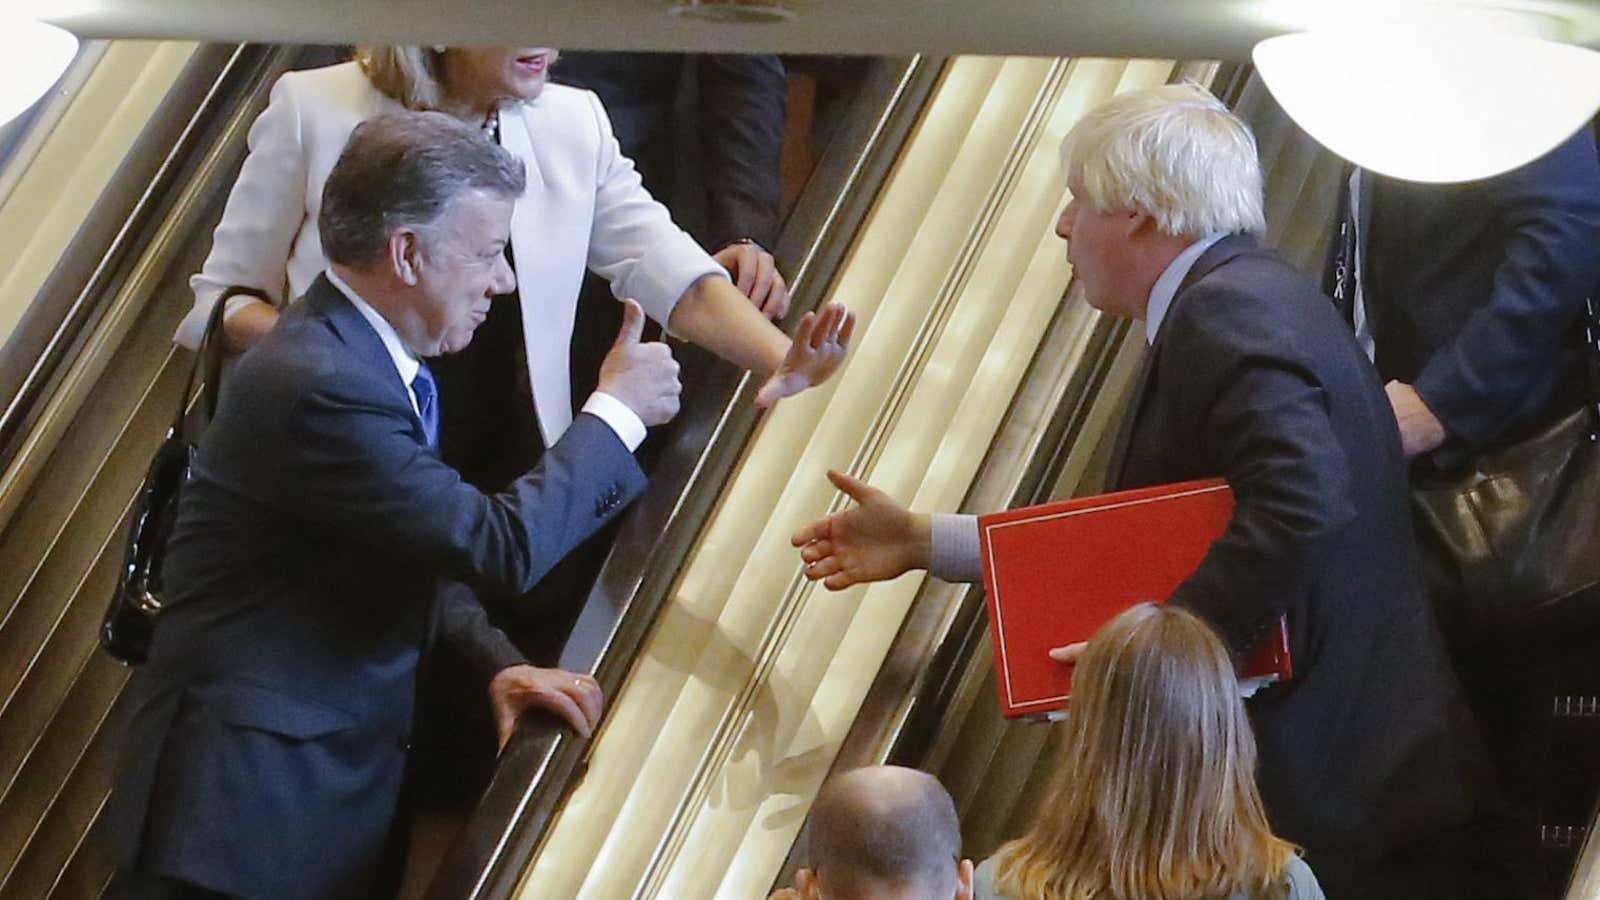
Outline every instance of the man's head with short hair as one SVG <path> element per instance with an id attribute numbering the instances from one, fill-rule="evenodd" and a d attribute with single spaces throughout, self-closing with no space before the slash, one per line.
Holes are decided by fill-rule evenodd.
<path id="1" fill-rule="evenodd" d="M 933 776 L 913 769 L 889 766 L 875 766 L 851 770 L 828 781 L 812 808 L 806 834 L 806 853 L 810 867 L 796 879 L 802 896 L 812 900 L 964 900 L 971 897 L 972 864 L 961 857 L 960 827 L 951 797 Z"/>
<path id="2" fill-rule="evenodd" d="M 1255 141 L 1248 127 L 1207 91 L 1195 84 L 1177 84 L 1117 95 L 1086 114 L 1062 140 L 1062 159 L 1072 197 L 1057 223 L 1056 234 L 1069 241 L 1068 257 L 1091 305 L 1124 317 L 1143 317 L 1151 288 L 1169 263 L 1192 243 L 1214 235 L 1264 231 L 1262 180 Z"/>
<path id="3" fill-rule="evenodd" d="M 522 162 L 484 137 L 480 130 L 442 112 L 413 112 L 377 116 L 358 125 L 325 182 L 318 226 L 323 250 L 332 267 L 391 322 L 412 351 L 424 356 L 461 349 L 487 313 L 490 297 L 514 288 L 514 279 L 504 258 L 512 207 L 526 186 Z"/>
<path id="4" fill-rule="evenodd" d="M 1063 140 L 1061 152 L 1069 183 L 1080 186 L 1075 195 L 1099 210 L 1130 209 L 1150 214 L 1163 234 L 1194 239 L 1221 233 L 1259 233 L 1265 231 L 1262 178 L 1256 142 L 1248 126 L 1207 90 L 1192 82 L 1118 94 L 1084 115 Z"/>

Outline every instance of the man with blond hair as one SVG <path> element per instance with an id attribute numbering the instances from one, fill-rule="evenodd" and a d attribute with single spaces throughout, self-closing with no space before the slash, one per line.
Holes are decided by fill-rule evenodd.
<path id="1" fill-rule="evenodd" d="M 1120 95 L 1087 114 L 1063 141 L 1063 157 L 1072 198 L 1055 226 L 1089 304 L 1115 316 L 1144 319 L 1145 359 L 1112 456 L 1110 487 L 1132 488 L 1206 477 L 1225 477 L 1237 501 L 1226 531 L 1171 598 L 1211 623 L 1240 662 L 1282 615 L 1288 617 L 1295 678 L 1257 693 L 1248 703 L 1260 744 L 1260 786 L 1274 830 L 1303 847 L 1332 899 L 1467 895 L 1451 886 L 1469 867 L 1459 849 L 1480 776 L 1481 755 L 1424 599 L 1408 512 L 1399 437 L 1377 376 L 1329 300 L 1310 282 L 1249 236 L 1263 231 L 1262 182 L 1254 139 L 1247 126 L 1207 92 L 1190 84 Z M 948 580 L 977 581 L 981 573 L 974 517 L 912 514 L 884 493 L 839 472 L 829 475 L 858 505 L 813 523 L 794 535 L 811 576 L 834 590 L 923 568 Z M 1076 659 L 1077 645 L 1052 652 L 1063 663 Z"/>

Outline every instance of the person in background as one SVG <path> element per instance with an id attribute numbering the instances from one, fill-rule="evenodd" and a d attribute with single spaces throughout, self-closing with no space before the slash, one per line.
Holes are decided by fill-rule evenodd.
<path id="1" fill-rule="evenodd" d="M 1205 619 L 1241 664 L 1276 621 L 1287 615 L 1295 678 L 1260 690 L 1247 702 L 1261 754 L 1260 789 L 1273 830 L 1302 847 L 1334 900 L 1412 897 L 1422 890 L 1467 897 L 1475 886 L 1466 861 L 1484 773 L 1480 747 L 1424 596 L 1407 504 L 1400 440 L 1381 385 L 1349 330 L 1319 288 L 1248 236 L 1263 230 L 1262 179 L 1250 129 L 1203 88 L 1182 84 L 1120 94 L 1083 116 L 1062 143 L 1070 200 L 1056 225 L 1088 303 L 1114 316 L 1143 319 L 1147 348 L 1111 461 L 1110 485 L 1125 489 L 1211 477 L 1225 477 L 1236 497 L 1230 522 L 1196 569 L 1169 599 Z M 911 514 L 888 495 L 840 472 L 829 477 L 859 504 L 814 522 L 794 534 L 809 576 L 834 590 L 923 568 L 946 580 L 977 581 L 982 575 L 976 517 Z M 1069 663 L 1081 644 L 1052 654 Z"/>
<path id="2" fill-rule="evenodd" d="M 753 54 L 701 54 L 581 51 L 563 53 L 552 71 L 556 82 L 595 92 L 606 110 L 622 153 L 634 162 L 646 190 L 669 209 L 675 221 L 738 276 L 737 285 L 745 292 L 766 298 L 760 308 L 767 318 L 781 319 L 789 306 L 786 284 L 769 251 L 778 237 L 782 199 L 780 163 L 785 131 L 788 88 L 784 63 L 776 56 Z M 611 288 L 592 272 L 583 281 L 573 341 L 575 390 L 582 394 L 586 360 L 599 359 L 619 324 L 616 303 L 603 302 Z M 706 362 L 698 355 L 684 355 L 686 382 L 692 382 Z"/>
<path id="3" fill-rule="evenodd" d="M 557 81 L 596 92 L 609 115 L 622 152 L 636 163 L 647 190 L 671 209 L 676 220 L 705 247 L 721 248 L 745 239 L 766 248 L 777 239 L 782 199 L 780 164 L 787 106 L 786 68 L 778 56 L 755 54 L 693 54 L 584 51 L 563 53 L 553 73 Z"/>
<path id="4" fill-rule="evenodd" d="M 1094 635 L 1076 666 L 1057 768 L 1027 833 L 1007 843 L 977 868 L 975 900 L 1324 900 L 1318 882 L 1293 845 L 1272 833 L 1255 781 L 1256 748 L 1229 654 L 1201 619 L 1181 608 L 1145 603 L 1117 615 Z"/>
<path id="5" fill-rule="evenodd" d="M 1457 184 L 1416 184 L 1353 168 L 1340 190 L 1340 224 L 1324 282 L 1373 359 L 1399 428 L 1414 484 L 1472 468 L 1478 456 L 1510 447 L 1564 418 L 1591 396 L 1584 329 L 1585 304 L 1600 286 L 1600 165 L 1593 133 L 1586 127 L 1540 158 L 1492 178 Z M 1521 897 L 1559 895 L 1576 853 L 1540 846 L 1543 826 L 1585 826 L 1600 790 L 1600 776 L 1585 761 L 1600 752 L 1590 726 L 1548 714 L 1561 697 L 1600 695 L 1600 620 L 1527 622 L 1514 629 L 1471 622 L 1449 578 L 1437 578 L 1430 586 L 1468 696 L 1500 774 L 1506 806 L 1502 837 L 1488 844 L 1517 874 Z M 1571 764 L 1548 759 L 1551 747 L 1570 748 Z"/>
<path id="6" fill-rule="evenodd" d="M 915 769 L 893 766 L 872 766 L 855 769 L 832 778 L 824 785 L 812 807 L 804 834 L 806 867 L 796 873 L 795 886 L 775 892 L 768 900 L 972 900 L 973 863 L 961 857 L 961 835 L 953 801 L 935 777 Z"/>

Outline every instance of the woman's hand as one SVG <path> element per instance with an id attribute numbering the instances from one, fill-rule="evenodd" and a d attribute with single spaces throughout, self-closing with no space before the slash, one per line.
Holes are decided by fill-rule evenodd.
<path id="1" fill-rule="evenodd" d="M 856 317 L 841 304 L 830 303 L 817 310 L 806 314 L 797 325 L 790 347 L 780 367 L 770 376 L 757 393 L 755 401 L 759 407 L 769 407 L 784 398 L 792 396 L 826 381 L 844 362 Z"/>
<path id="2" fill-rule="evenodd" d="M 735 285 L 768 320 L 779 320 L 788 310 L 789 294 L 786 283 L 778 269 L 772 254 L 753 241 L 743 240 L 728 244 L 713 254 L 713 258 L 728 271 Z"/>

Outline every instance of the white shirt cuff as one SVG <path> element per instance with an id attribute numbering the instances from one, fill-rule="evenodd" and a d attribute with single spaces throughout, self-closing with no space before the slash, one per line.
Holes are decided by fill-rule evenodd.
<path id="1" fill-rule="evenodd" d="M 612 429 L 630 452 L 635 451 L 646 437 L 646 427 L 636 413 L 619 400 L 604 392 L 596 391 L 590 395 L 582 406 L 581 411 L 598 417 Z"/>
<path id="2" fill-rule="evenodd" d="M 931 531 L 929 574 L 946 581 L 962 583 L 975 583 L 982 580 L 982 565 L 979 535 L 978 517 L 973 515 L 934 513 L 930 515 Z"/>

